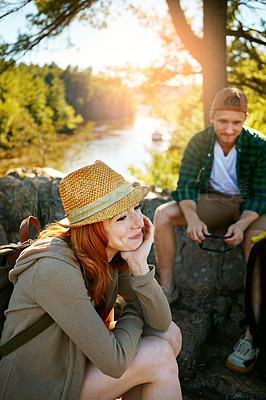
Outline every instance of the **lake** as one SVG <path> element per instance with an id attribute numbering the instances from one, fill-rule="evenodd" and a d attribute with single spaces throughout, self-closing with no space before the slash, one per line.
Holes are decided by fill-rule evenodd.
<path id="1" fill-rule="evenodd" d="M 112 168 L 123 175 L 130 175 L 128 168 L 129 165 L 134 165 L 135 168 L 139 168 L 143 171 L 146 171 L 146 164 L 152 160 L 148 150 L 155 147 L 161 151 L 165 151 L 169 145 L 168 141 L 153 142 L 152 135 L 156 130 L 160 130 L 163 125 L 163 121 L 151 115 L 151 105 L 138 105 L 134 120 L 127 122 L 117 120 L 100 124 L 96 123 L 93 130 L 94 140 L 88 140 L 81 150 L 78 146 L 67 151 L 66 158 L 65 167 L 63 172 L 68 173 L 76 169 L 92 163 L 98 159 L 102 160 Z"/>

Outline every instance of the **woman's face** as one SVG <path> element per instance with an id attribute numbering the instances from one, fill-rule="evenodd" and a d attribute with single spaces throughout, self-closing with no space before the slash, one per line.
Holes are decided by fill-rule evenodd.
<path id="1" fill-rule="evenodd" d="M 139 204 L 118 215 L 110 219 L 103 221 L 103 225 L 108 241 L 107 247 L 106 249 L 109 262 L 118 251 L 132 251 L 137 249 L 141 245 L 143 240 L 143 236 L 142 229 L 144 226 L 143 216 Z"/>

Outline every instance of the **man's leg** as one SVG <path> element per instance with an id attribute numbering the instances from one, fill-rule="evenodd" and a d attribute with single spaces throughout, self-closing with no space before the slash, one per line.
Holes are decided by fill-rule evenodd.
<path id="1" fill-rule="evenodd" d="M 174 229 L 175 226 L 186 226 L 186 221 L 180 209 L 175 201 L 172 201 L 159 206 L 156 210 L 154 218 L 155 230 L 155 249 L 156 259 L 160 272 L 160 280 L 161 284 L 169 293 L 174 289 L 174 265 L 176 253 L 176 239 Z"/>
<path id="2" fill-rule="evenodd" d="M 175 201 L 171 201 L 162 205 L 157 208 L 154 216 L 155 232 L 155 251 L 156 259 L 160 272 L 160 281 L 169 302 L 171 304 L 171 299 L 178 296 L 170 295 L 174 288 L 174 265 L 176 254 L 176 239 L 174 227 L 179 226 L 187 226 L 187 223 L 183 214 L 178 205 Z M 222 194 L 212 193 L 199 195 L 197 206 L 197 211 L 199 218 L 207 224 L 208 228 L 214 228 L 233 221 L 233 215 L 238 209 L 238 204 L 228 200 L 228 196 Z"/>
<path id="3" fill-rule="evenodd" d="M 155 251 L 156 259 L 160 272 L 160 281 L 170 304 L 171 299 L 178 296 L 170 296 L 171 291 L 174 289 L 174 265 L 176 254 L 176 238 L 174 228 L 176 226 L 188 226 L 183 214 L 179 207 L 175 201 L 172 201 L 159 206 L 156 210 L 154 218 L 155 230 Z M 219 193 L 206 193 L 198 196 L 197 209 L 197 213 L 199 217 L 208 227 L 212 229 L 232 223 L 234 219 L 234 215 L 238 212 L 239 204 L 239 196 L 230 196 Z"/>

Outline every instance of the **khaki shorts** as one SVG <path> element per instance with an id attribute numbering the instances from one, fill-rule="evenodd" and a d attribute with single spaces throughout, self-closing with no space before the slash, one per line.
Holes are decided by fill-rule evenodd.
<path id="1" fill-rule="evenodd" d="M 197 212 L 200 219 L 206 224 L 208 228 L 212 229 L 216 228 L 230 225 L 238 220 L 240 216 L 239 207 L 240 204 L 243 200 L 240 195 L 229 195 L 214 191 L 204 194 L 200 194 L 198 199 L 197 208 Z M 264 213 L 255 221 L 248 226 L 247 230 L 253 229 L 256 230 L 266 231 L 266 214 Z"/>

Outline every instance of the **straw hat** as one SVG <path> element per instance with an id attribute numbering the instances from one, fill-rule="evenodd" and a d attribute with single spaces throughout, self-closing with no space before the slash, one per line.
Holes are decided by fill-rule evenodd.
<path id="1" fill-rule="evenodd" d="M 59 190 L 66 215 L 66 218 L 60 221 L 61 225 L 67 227 L 76 227 L 108 219 L 127 210 L 140 202 L 148 194 L 148 188 L 145 186 L 134 187 L 121 176 L 99 159 L 92 164 L 79 169 L 69 174 L 62 179 L 59 186 Z"/>

